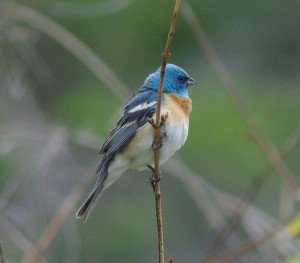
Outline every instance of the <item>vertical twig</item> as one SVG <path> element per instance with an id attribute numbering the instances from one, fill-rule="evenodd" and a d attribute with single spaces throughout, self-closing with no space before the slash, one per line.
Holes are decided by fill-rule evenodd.
<path id="1" fill-rule="evenodd" d="M 162 61 L 160 79 L 158 92 L 157 103 L 156 118 L 154 128 L 154 145 L 158 145 L 160 138 L 161 111 L 161 105 L 163 85 L 167 61 L 170 55 L 170 50 L 171 42 L 173 37 L 175 26 L 180 4 L 180 0 L 176 0 L 174 9 L 171 23 L 168 35 L 164 52 L 162 57 Z M 159 163 L 160 151 L 158 147 L 155 147 L 154 152 L 154 176 L 159 181 L 152 182 L 152 186 L 154 191 L 155 197 L 156 217 L 157 223 L 158 241 L 159 259 L 159 263 L 164 263 L 164 255 L 163 234 L 162 219 L 161 202 L 161 198 L 159 176 Z"/>

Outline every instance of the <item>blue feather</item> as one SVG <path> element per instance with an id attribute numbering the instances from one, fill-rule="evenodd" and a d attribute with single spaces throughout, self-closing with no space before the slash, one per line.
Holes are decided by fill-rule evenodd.
<path id="1" fill-rule="evenodd" d="M 139 105 L 145 103 L 149 103 L 157 100 L 157 91 L 156 91 L 153 89 L 146 86 L 143 86 L 137 90 L 133 95 L 125 104 L 123 108 L 124 111 L 127 112 Z"/>
<path id="2" fill-rule="evenodd" d="M 148 120 L 148 118 L 151 118 L 155 112 L 156 108 L 156 104 L 149 104 L 152 102 L 156 102 L 157 92 L 156 93 L 152 90 L 147 89 L 146 87 L 141 87 L 128 101 L 124 107 L 123 114 L 118 122 L 116 126 L 110 133 L 104 143 L 100 151 L 101 154 L 105 154 L 105 156 L 113 154 L 123 150 L 131 140 L 137 131 L 139 127 L 143 126 Z M 145 104 L 145 107 L 135 111 L 129 112 L 138 106 Z M 149 107 L 146 107 L 148 103 Z"/>

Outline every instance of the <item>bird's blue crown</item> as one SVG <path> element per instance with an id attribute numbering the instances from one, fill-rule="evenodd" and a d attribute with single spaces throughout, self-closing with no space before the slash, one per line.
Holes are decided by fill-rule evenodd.
<path id="1" fill-rule="evenodd" d="M 164 80 L 163 91 L 165 93 L 173 93 L 178 94 L 184 97 L 189 97 L 188 95 L 187 86 L 195 84 L 195 80 L 191 77 L 190 77 L 186 71 L 179 67 L 175 65 L 171 64 L 167 64 L 166 67 Z M 161 67 L 159 67 L 156 71 L 148 76 L 145 81 L 144 86 L 145 86 L 152 89 L 157 90 L 159 86 L 160 75 L 161 71 Z"/>

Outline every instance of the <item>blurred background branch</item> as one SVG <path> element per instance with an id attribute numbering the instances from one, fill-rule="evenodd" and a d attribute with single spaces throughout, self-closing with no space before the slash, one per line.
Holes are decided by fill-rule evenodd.
<path id="1" fill-rule="evenodd" d="M 218 233 L 210 250 L 209 253 L 216 255 L 221 248 L 229 237 L 231 233 L 237 229 L 243 216 L 244 216 L 250 204 L 253 203 L 259 192 L 262 188 L 264 184 L 266 179 L 270 176 L 274 168 L 274 167 L 269 165 L 262 170 L 253 180 L 248 190 L 245 194 L 242 201 L 238 204 L 235 210 L 227 221 L 227 223 L 219 233 Z M 281 156 L 285 157 L 300 141 L 300 130 L 293 134 L 287 139 L 282 148 Z"/>
<path id="2" fill-rule="evenodd" d="M 224 87 L 230 96 L 234 104 L 245 122 L 248 126 L 254 140 L 266 155 L 270 162 L 282 177 L 288 191 L 294 192 L 298 189 L 296 181 L 293 174 L 291 173 L 286 165 L 277 151 L 268 139 L 249 110 L 249 109 L 245 101 L 242 97 L 237 88 L 235 82 L 231 77 L 225 66 L 208 40 L 205 33 L 197 19 L 196 16 L 187 0 L 182 7 L 182 15 L 194 34 L 199 44 L 203 49 L 211 65 L 219 77 L 224 82 Z"/>
<path id="3" fill-rule="evenodd" d="M 97 1 L 89 3 L 89 2 L 82 3 L 50 1 L 44 1 L 40 5 L 40 9 L 50 15 L 57 17 L 69 18 L 84 19 L 88 19 L 101 17 L 113 14 L 123 10 L 135 2 L 132 0 L 111 0 L 109 1 Z"/>
<path id="4" fill-rule="evenodd" d="M 15 4 L 9 9 L 9 18 L 26 23 L 28 23 L 30 26 L 39 30 L 63 46 L 76 57 L 80 60 L 102 81 L 109 87 L 110 87 L 116 96 L 121 100 L 125 97 L 129 96 L 128 90 L 126 86 L 110 68 L 87 46 L 68 31 L 47 17 L 27 7 Z"/>
<path id="5" fill-rule="evenodd" d="M 152 1 L 150 5 L 143 1 L 79 1 L 70 3 L 63 1 L 1 1 L 0 6 L 0 189 L 0 237 L 4 242 L 6 263 L 23 261 L 76 263 L 87 259 L 91 262 L 137 262 L 148 258 L 150 263 L 155 261 L 154 232 L 155 225 L 148 221 L 152 216 L 151 194 L 144 177 L 133 172 L 119 181 L 103 198 L 90 222 L 83 226 L 75 222 L 75 207 L 92 180 L 97 161 L 95 156 L 120 104 L 141 84 L 147 74 L 160 65 L 156 55 L 162 48 L 161 37 L 165 35 L 165 26 L 169 18 L 158 14 L 171 13 L 169 3 Z M 168 185 L 164 200 L 166 212 L 165 226 L 168 251 L 179 262 L 197 262 L 209 249 L 214 240 L 221 240 L 219 250 L 213 257 L 218 260 L 230 258 L 231 262 L 292 262 L 299 258 L 298 219 L 294 205 L 298 190 L 285 198 L 281 188 L 283 184 L 297 190 L 299 167 L 299 61 L 296 54 L 300 43 L 298 11 L 300 7 L 298 2 L 271 1 L 238 3 L 216 0 L 207 2 L 191 1 L 185 2 L 177 24 L 172 63 L 183 66 L 199 82 L 198 86 L 190 90 L 193 106 L 189 139 L 180 154 L 161 168 L 165 170 L 162 184 Z M 219 88 L 220 84 L 203 57 L 203 50 L 226 91 Z M 285 227 L 282 218 L 293 218 Z M 249 138 L 255 141 L 261 152 L 256 149 Z M 282 180 L 272 175 L 276 170 Z M 234 81 L 228 72 L 233 72 Z M 277 230 L 276 234 L 265 236 Z M 225 238 L 219 238 L 225 232 Z"/>

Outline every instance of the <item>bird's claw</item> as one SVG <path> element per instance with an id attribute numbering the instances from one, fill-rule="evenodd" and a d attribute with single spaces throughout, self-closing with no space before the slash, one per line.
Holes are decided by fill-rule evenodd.
<path id="1" fill-rule="evenodd" d="M 154 118 L 148 118 L 147 120 L 149 124 L 150 124 L 154 127 L 152 128 L 157 128 L 157 126 L 154 120 Z"/>
<path id="2" fill-rule="evenodd" d="M 151 170 L 152 174 L 150 178 L 146 181 L 153 185 L 154 184 L 160 181 L 161 177 L 161 173 L 160 170 L 157 176 L 155 174 L 155 170 L 151 165 L 147 165 L 147 167 Z"/>
<path id="3" fill-rule="evenodd" d="M 149 118 L 147 119 L 148 123 L 152 125 L 154 129 L 160 128 L 164 125 L 169 115 L 168 112 L 166 113 L 161 115 L 161 120 L 159 125 L 156 124 L 154 120 L 154 118 Z"/>
<path id="4" fill-rule="evenodd" d="M 167 111 L 166 113 L 161 115 L 161 118 L 160 127 L 162 127 L 166 121 L 169 115 Z"/>
<path id="5" fill-rule="evenodd" d="M 153 184 L 159 182 L 161 180 L 161 176 L 160 175 L 157 177 L 153 174 L 148 180 L 147 178 L 147 182 L 150 182 L 148 183 Z"/>

